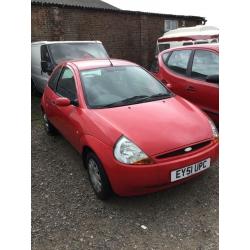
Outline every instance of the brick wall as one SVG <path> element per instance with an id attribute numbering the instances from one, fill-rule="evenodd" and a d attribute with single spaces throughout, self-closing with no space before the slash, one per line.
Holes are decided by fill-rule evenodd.
<path id="1" fill-rule="evenodd" d="M 32 24 L 31 41 L 37 41 L 46 40 L 50 41 L 61 40 L 98 40 L 102 41 L 109 54 L 114 58 L 119 58 L 129 60 L 148 68 L 154 56 L 155 46 L 157 38 L 163 34 L 164 30 L 164 19 L 168 18 L 163 16 L 134 13 L 107 11 L 99 10 L 83 9 L 71 7 L 61 7 L 41 5 L 32 5 Z M 193 26 L 201 23 L 201 21 L 189 19 L 185 21 L 185 26 Z M 179 19 L 179 24 L 183 24 L 183 19 Z"/>

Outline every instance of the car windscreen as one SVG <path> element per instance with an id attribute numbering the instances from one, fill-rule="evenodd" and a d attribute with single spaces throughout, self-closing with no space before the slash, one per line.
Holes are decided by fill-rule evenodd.
<path id="1" fill-rule="evenodd" d="M 90 108 L 106 108 L 122 106 L 134 104 L 168 98 L 172 96 L 171 92 L 166 89 L 160 82 L 139 66 L 111 66 L 113 67 L 108 67 L 89 70 L 82 71 L 80 72 L 85 98 L 87 103 Z"/>
<path id="2" fill-rule="evenodd" d="M 108 55 L 106 51 L 101 43 L 54 43 L 56 44 L 51 44 L 49 45 L 49 49 L 53 58 L 56 63 L 57 64 L 61 62 L 61 61 L 79 59 L 107 59 Z"/>

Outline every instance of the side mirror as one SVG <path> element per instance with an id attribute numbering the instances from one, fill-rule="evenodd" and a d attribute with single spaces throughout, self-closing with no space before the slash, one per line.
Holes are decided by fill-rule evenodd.
<path id="1" fill-rule="evenodd" d="M 58 106 L 69 106 L 71 103 L 70 99 L 64 97 L 60 97 L 55 100 L 55 104 Z"/>
<path id="2" fill-rule="evenodd" d="M 41 61 L 41 67 L 42 71 L 49 74 L 50 75 L 53 71 L 53 64 L 49 62 L 45 61 Z"/>
<path id="3" fill-rule="evenodd" d="M 75 106 L 78 107 L 79 105 L 79 103 L 77 99 L 73 99 L 75 100 L 71 100 L 70 103 Z"/>
<path id="4" fill-rule="evenodd" d="M 219 84 L 219 75 L 208 75 L 206 78 L 206 82 L 214 83 Z"/>

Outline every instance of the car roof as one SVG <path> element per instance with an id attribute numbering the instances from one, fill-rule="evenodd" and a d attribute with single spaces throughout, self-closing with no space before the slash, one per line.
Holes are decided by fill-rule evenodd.
<path id="1" fill-rule="evenodd" d="M 171 51 L 185 49 L 185 50 L 188 49 L 198 49 L 196 48 L 203 49 L 211 49 L 217 51 L 219 51 L 219 44 L 217 43 L 210 43 L 206 44 L 200 44 L 190 45 L 182 46 L 174 47 L 163 51 L 160 53 L 168 51 L 170 52 Z"/>
<path id="2" fill-rule="evenodd" d="M 41 41 L 33 42 L 30 44 L 34 45 L 47 44 L 59 44 L 74 43 L 103 43 L 100 41 L 97 40 L 93 41 Z"/>
<path id="3" fill-rule="evenodd" d="M 205 35 L 215 35 L 219 33 L 219 29 L 218 28 L 214 26 L 202 25 L 196 25 L 198 26 L 190 27 L 182 27 L 165 32 L 163 36 L 159 38 L 169 38 L 186 36 L 190 36 Z"/>
<path id="4" fill-rule="evenodd" d="M 71 63 L 75 65 L 79 70 L 86 70 L 100 68 L 108 67 L 113 66 L 139 66 L 136 64 L 125 60 L 117 59 L 90 59 L 86 60 L 75 60 L 69 61 L 66 63 L 70 65 Z"/>

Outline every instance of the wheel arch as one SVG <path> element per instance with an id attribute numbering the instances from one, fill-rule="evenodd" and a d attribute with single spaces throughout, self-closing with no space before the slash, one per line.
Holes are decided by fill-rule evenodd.
<path id="1" fill-rule="evenodd" d="M 94 152 L 92 153 L 96 154 L 94 150 L 89 146 L 88 145 L 84 145 L 82 149 L 82 153 L 81 153 L 84 165 L 84 168 L 88 168 L 87 167 L 85 163 L 85 161 L 87 154 L 90 152 Z"/>

